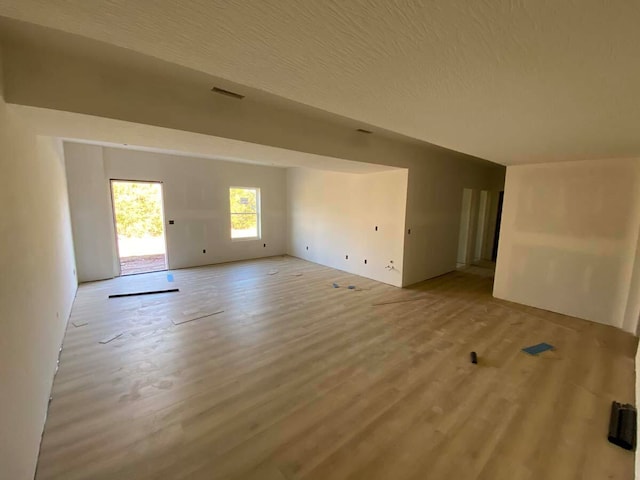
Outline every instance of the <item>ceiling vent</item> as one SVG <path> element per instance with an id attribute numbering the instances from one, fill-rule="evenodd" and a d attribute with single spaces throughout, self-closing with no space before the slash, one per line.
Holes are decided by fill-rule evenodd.
<path id="1" fill-rule="evenodd" d="M 372 131 L 360 128 L 359 129 L 358 127 L 357 132 L 365 134 L 370 134 L 374 133 Z"/>
<path id="2" fill-rule="evenodd" d="M 237 99 L 241 99 L 245 98 L 245 96 L 234 92 L 217 87 L 214 86 L 211 90 L 212 91 L 219 94 L 231 97 Z"/>

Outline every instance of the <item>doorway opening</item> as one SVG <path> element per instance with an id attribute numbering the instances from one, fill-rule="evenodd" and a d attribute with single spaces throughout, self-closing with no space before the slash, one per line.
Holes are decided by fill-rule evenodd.
<path id="1" fill-rule="evenodd" d="M 162 183 L 156 182 L 111 180 L 111 188 L 116 234 L 117 246 L 120 268 L 120 275 L 127 275 L 167 270 L 167 261 L 164 223 Z"/>
<path id="2" fill-rule="evenodd" d="M 477 266 L 490 269 L 495 269 L 495 246 L 497 241 L 502 203 L 502 197 L 499 192 L 484 190 L 479 190 L 464 188 L 462 194 L 462 202 L 457 255 L 457 268 L 461 269 L 470 266 Z"/>
<path id="3" fill-rule="evenodd" d="M 469 262 L 471 230 L 472 226 L 472 210 L 473 190 L 464 188 L 463 191 L 462 207 L 459 231 L 458 249 L 457 258 L 457 264 L 458 268 L 467 265 Z"/>

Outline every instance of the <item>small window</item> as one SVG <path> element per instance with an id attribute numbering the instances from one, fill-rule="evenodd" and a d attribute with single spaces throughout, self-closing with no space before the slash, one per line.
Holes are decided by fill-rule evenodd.
<path id="1" fill-rule="evenodd" d="M 260 189 L 256 188 L 230 187 L 230 194 L 231 239 L 257 239 L 261 237 L 260 228 Z"/>

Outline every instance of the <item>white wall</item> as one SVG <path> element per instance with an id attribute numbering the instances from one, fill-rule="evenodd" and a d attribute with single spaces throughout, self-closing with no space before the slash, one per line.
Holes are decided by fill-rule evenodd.
<path id="1" fill-rule="evenodd" d="M 403 284 L 408 285 L 455 270 L 463 188 L 496 191 L 502 190 L 505 168 L 479 159 L 376 129 L 372 136 L 355 132 L 361 124 L 251 90 L 243 101 L 239 101 L 210 93 L 212 78 L 129 52 L 107 52 L 99 58 L 71 54 L 63 49 L 44 50 L 49 46 L 41 44 L 37 47 L 13 44 L 9 50 L 8 94 L 11 102 L 133 122 L 115 138 L 107 132 L 87 133 L 85 122 L 95 123 L 91 117 L 83 117 L 79 125 L 66 125 L 64 136 L 74 138 L 100 139 L 149 147 L 159 146 L 167 129 L 192 132 L 255 144 L 262 144 L 303 153 L 409 169 L 403 264 Z M 165 128 L 161 130 L 143 129 L 141 123 Z M 61 127 L 53 126 L 54 131 L 62 132 Z M 103 127 L 114 123 L 99 122 Z M 33 71 L 41 72 L 41 76 L 33 75 Z"/>
<path id="2" fill-rule="evenodd" d="M 163 182 L 165 225 L 169 269 L 182 268 L 245 259 L 284 254 L 286 250 L 286 169 L 163 154 L 65 142 L 69 188 L 71 195 L 71 209 L 74 220 L 74 237 L 79 264 L 93 266 L 87 273 L 96 272 L 96 277 L 82 277 L 85 281 L 117 275 L 117 259 L 109 185 L 109 179 L 156 181 Z M 261 191 L 262 238 L 258 240 L 246 240 L 232 241 L 230 237 L 229 186 L 259 187 Z M 98 245 L 93 239 L 96 231 L 105 237 Z M 85 177 L 95 184 L 95 188 L 78 184 L 85 182 Z M 173 225 L 168 224 L 169 219 L 175 221 Z M 91 221 L 82 221 L 89 216 Z"/>
<path id="3" fill-rule="evenodd" d="M 407 171 L 401 169 L 369 174 L 349 174 L 301 168 L 294 168 L 287 171 L 288 203 L 288 253 L 294 256 L 397 286 L 402 286 L 402 265 L 404 242 L 404 222 L 406 206 Z M 392 262 L 395 269 L 386 269 Z"/>
<path id="4" fill-rule="evenodd" d="M 74 259 L 63 160 L 59 143 L 47 138 L 39 138 L 19 119 L 8 113 L 4 101 L 0 99 L 0 201 L 3 208 L 0 224 L 0 322 L 2 329 L 0 336 L 0 475 L 1 479 L 24 480 L 33 479 L 57 359 L 76 288 Z"/>
<path id="5" fill-rule="evenodd" d="M 638 266 L 636 260 L 640 222 L 640 161 L 635 159 L 587 161 L 508 167 L 494 295 L 500 298 L 619 327 L 635 334 L 638 318 L 638 290 L 630 287 Z"/>
<path id="6" fill-rule="evenodd" d="M 111 278 L 118 272 L 115 242 L 115 233 L 108 180 L 106 182 L 102 148 L 90 145 L 64 142 L 64 147 L 68 188 L 78 281 L 83 282 Z"/>

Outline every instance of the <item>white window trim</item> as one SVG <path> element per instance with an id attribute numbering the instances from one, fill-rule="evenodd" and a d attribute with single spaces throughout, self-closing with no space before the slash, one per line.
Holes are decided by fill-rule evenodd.
<path id="1" fill-rule="evenodd" d="M 238 237 L 236 238 L 232 237 L 231 217 L 234 213 L 231 210 L 231 206 L 230 202 L 228 211 L 229 229 L 230 237 L 232 242 L 238 242 L 257 241 L 262 239 L 262 223 L 261 219 L 262 215 L 261 206 L 261 189 L 258 187 L 234 186 L 230 186 L 228 190 L 228 199 L 230 200 L 230 191 L 233 189 L 256 190 L 256 202 L 257 232 L 257 236 L 247 237 Z"/>

